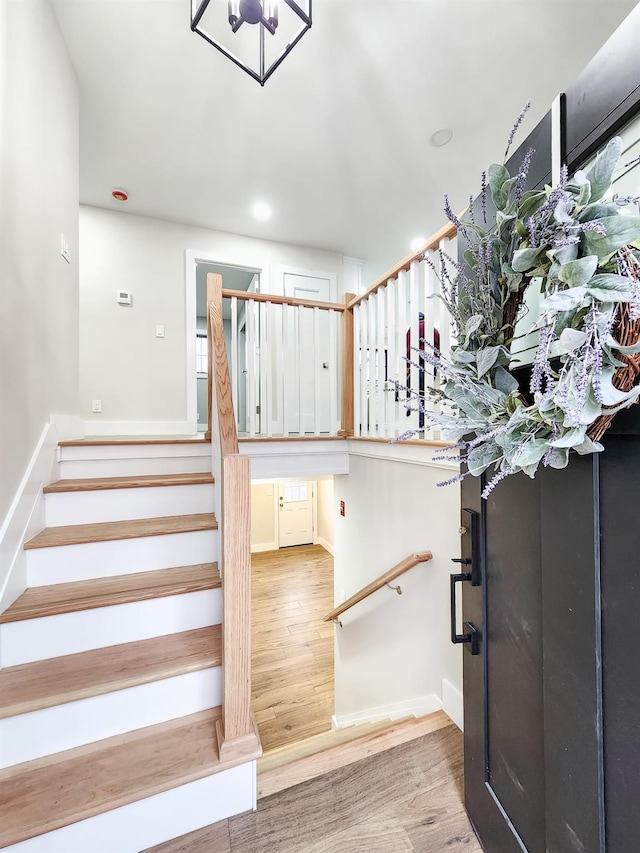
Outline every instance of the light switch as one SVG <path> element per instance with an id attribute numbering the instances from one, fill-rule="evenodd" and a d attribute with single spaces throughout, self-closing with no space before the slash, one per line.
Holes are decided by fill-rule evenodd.
<path id="1" fill-rule="evenodd" d="M 163 325 L 156 325 L 156 337 L 160 338 L 164 338 L 165 336 L 165 326 Z"/>

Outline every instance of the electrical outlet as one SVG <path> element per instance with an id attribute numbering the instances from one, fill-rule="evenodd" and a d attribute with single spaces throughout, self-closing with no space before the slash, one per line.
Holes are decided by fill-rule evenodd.
<path id="1" fill-rule="evenodd" d="M 101 413 L 102 411 L 102 405 L 101 400 L 93 400 L 91 409 L 92 413 Z"/>

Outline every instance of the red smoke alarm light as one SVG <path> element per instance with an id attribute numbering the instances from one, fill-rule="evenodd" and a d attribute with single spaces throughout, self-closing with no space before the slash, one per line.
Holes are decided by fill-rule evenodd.
<path id="1" fill-rule="evenodd" d="M 113 189 L 112 194 L 113 198 L 119 201 L 124 202 L 128 200 L 128 196 L 127 192 L 121 189 Z"/>

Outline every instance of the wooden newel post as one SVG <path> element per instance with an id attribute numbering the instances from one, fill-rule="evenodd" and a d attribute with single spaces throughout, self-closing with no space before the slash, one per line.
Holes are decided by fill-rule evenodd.
<path id="1" fill-rule="evenodd" d="M 222 293 L 222 276 L 218 274 L 210 273 L 207 276 L 207 346 L 208 356 L 207 379 L 208 402 L 207 423 L 207 429 L 205 433 L 205 439 L 210 441 L 212 436 L 212 417 L 214 372 L 213 368 L 214 362 L 214 345 L 212 325 L 212 308 L 219 299 L 221 311 Z"/>
<path id="2" fill-rule="evenodd" d="M 223 566 L 222 584 L 223 588 L 223 717 L 217 732 L 221 759 L 254 753 L 259 746 L 253 723 L 251 707 L 251 650 L 250 646 L 251 628 L 250 481 L 250 458 L 237 454 L 229 454 L 222 458 L 222 492 L 223 496 L 221 557 Z"/>
<path id="3" fill-rule="evenodd" d="M 348 305 L 356 296 L 352 293 L 345 293 L 344 298 L 345 310 L 343 311 L 342 330 L 343 360 L 342 386 L 341 423 L 340 435 L 346 438 L 354 436 L 354 323 L 353 308 Z"/>

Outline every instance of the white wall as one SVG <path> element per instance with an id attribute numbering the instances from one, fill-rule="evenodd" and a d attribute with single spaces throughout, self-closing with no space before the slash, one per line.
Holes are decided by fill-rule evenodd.
<path id="1" fill-rule="evenodd" d="M 244 265 L 262 270 L 261 289 L 267 293 L 271 288 L 271 273 L 275 266 L 281 264 L 336 273 L 341 290 L 343 258 L 337 253 L 265 241 L 88 206 L 80 206 L 81 269 L 80 296 L 80 398 L 82 416 L 89 424 L 87 429 L 105 422 L 156 422 L 178 427 L 187 421 L 186 377 L 185 250 L 194 250 L 224 264 Z M 115 295 L 119 287 L 133 292 L 133 306 L 127 309 L 116 304 Z M 102 415 L 91 415 L 91 399 L 102 400 Z M 165 325 L 165 339 L 155 338 L 155 324 Z"/>
<path id="2" fill-rule="evenodd" d="M 277 483 L 252 483 L 251 488 L 251 553 L 278 549 L 277 512 L 277 502 L 276 497 Z"/>
<path id="3" fill-rule="evenodd" d="M 34 453 L 47 444 L 47 426 L 51 413 L 77 415 L 78 401 L 78 99 L 76 79 L 49 0 L 0 0 L 0 362 L 0 523 L 0 593 L 30 510 L 23 502 L 34 483 L 22 482 Z M 71 265 L 60 256 L 61 232 L 68 239 L 71 255 Z"/>
<path id="4" fill-rule="evenodd" d="M 316 495 L 316 515 L 317 519 L 316 536 L 316 542 L 321 545 L 332 554 L 334 553 L 334 530 L 337 505 L 334 499 L 334 491 L 333 478 L 325 478 L 317 480 Z"/>
<path id="5" fill-rule="evenodd" d="M 350 442 L 350 474 L 334 477 L 335 503 L 345 500 L 345 517 L 336 517 L 335 540 L 335 599 L 339 603 L 416 550 L 432 550 L 434 560 L 416 567 L 398 579 L 404 593 L 400 595 L 385 587 L 341 617 L 344 627 L 336 629 L 336 716 L 338 724 L 374 718 L 395 706 L 399 713 L 437 709 L 442 693 L 443 678 L 452 686 L 454 696 L 462 689 L 461 650 L 450 643 L 449 612 L 449 575 L 453 568 L 450 558 L 459 555 L 459 487 L 438 488 L 435 484 L 452 476 L 451 470 L 433 466 L 430 449 Z"/>

